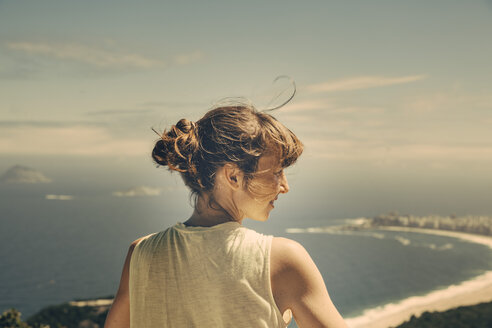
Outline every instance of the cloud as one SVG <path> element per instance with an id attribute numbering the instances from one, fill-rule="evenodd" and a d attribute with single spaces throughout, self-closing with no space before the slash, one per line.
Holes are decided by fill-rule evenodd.
<path id="1" fill-rule="evenodd" d="M 60 127 L 87 126 L 102 126 L 106 125 L 105 123 L 89 121 L 48 121 L 26 120 L 11 120 L 9 121 L 5 120 L 0 122 L 0 127 L 10 128 L 15 127 L 43 127 L 47 128 Z"/>
<path id="2" fill-rule="evenodd" d="M 98 47 L 75 43 L 54 43 L 32 42 L 10 42 L 5 45 L 10 50 L 19 53 L 34 57 L 41 57 L 69 62 L 89 65 L 101 69 L 149 69 L 164 68 L 170 65 L 186 65 L 194 63 L 202 59 L 204 55 L 201 51 L 194 51 L 187 53 L 178 54 L 168 61 L 159 58 L 153 58 L 137 53 L 125 52 L 115 48 L 115 45 L 110 43 L 103 47 Z M 25 67 L 26 61 L 17 64 L 17 69 L 3 72 L 4 77 L 10 77 L 18 72 L 20 68 Z M 30 75 L 36 70 L 32 67 L 28 67 Z M 21 63 L 24 66 L 20 67 Z"/>
<path id="3" fill-rule="evenodd" d="M 331 92 L 364 89 L 400 84 L 418 81 L 426 78 L 426 75 L 415 75 L 411 76 L 395 77 L 373 76 L 363 76 L 321 83 L 307 86 L 307 90 L 314 92 Z"/>
<path id="4" fill-rule="evenodd" d="M 165 63 L 160 60 L 150 58 L 139 54 L 118 52 L 114 50 L 109 50 L 73 43 L 55 44 L 24 42 L 11 42 L 6 45 L 11 50 L 18 51 L 29 55 L 38 56 L 43 56 L 57 59 L 83 63 L 103 68 L 114 67 L 144 68 L 146 69 L 164 67 Z"/>
<path id="5" fill-rule="evenodd" d="M 402 108 L 409 112 L 415 112 L 416 115 L 422 116 L 423 114 L 428 115 L 435 113 L 442 112 L 446 113 L 448 116 L 451 111 L 461 113 L 466 107 L 468 115 L 473 115 L 473 110 L 485 110 L 485 112 L 477 112 L 480 116 L 480 121 L 487 116 L 490 116 L 490 110 L 492 107 L 492 95 L 489 93 L 477 93 L 471 94 L 464 92 L 459 88 L 453 88 L 449 90 L 442 90 L 438 92 L 434 92 L 422 94 L 412 95 L 402 100 Z"/>
<path id="6" fill-rule="evenodd" d="M 326 113 L 331 117 L 334 115 L 341 115 L 382 114 L 387 110 L 382 107 L 358 106 L 342 105 L 338 105 L 334 102 L 329 102 L 321 100 L 310 100 L 287 105 L 281 109 L 282 113 L 286 113 L 288 115 L 293 114 L 293 117 L 299 118 L 300 117 L 310 118 L 319 121 L 320 118 L 324 118 Z"/>
<path id="7" fill-rule="evenodd" d="M 132 51 L 119 46 L 114 42 L 105 41 L 104 43 L 95 45 L 72 42 L 48 42 L 44 41 L 34 42 L 21 40 L 2 43 L 5 54 L 2 67 L 0 67 L 0 79 L 34 79 L 55 73 L 57 77 L 64 73 L 70 76 L 96 78 L 102 76 L 111 76 L 141 71 L 160 71 L 170 67 L 188 65 L 201 60 L 204 56 L 202 52 L 197 50 L 173 55 L 162 54 L 152 55 L 145 54 L 142 50 Z"/>
<path id="8" fill-rule="evenodd" d="M 0 79 L 16 80 L 20 80 L 31 79 L 36 76 L 37 71 L 36 67 L 32 63 L 20 62 L 14 62 L 14 64 L 3 64 L 0 68 Z"/>
<path id="9" fill-rule="evenodd" d="M 149 114 L 155 112 L 155 110 L 151 109 L 132 109 L 128 110 L 122 109 L 108 109 L 110 110 L 105 110 L 89 111 L 86 113 L 87 115 L 96 116 L 123 115 L 127 116 L 130 115 L 134 115 Z"/>
<path id="10" fill-rule="evenodd" d="M 492 162 L 492 145 L 488 144 L 472 143 L 468 145 L 430 143 L 416 143 L 400 141 L 402 144 L 393 144 L 389 141 L 372 139 L 372 140 L 341 138 L 327 138 L 305 138 L 303 141 L 306 147 L 306 151 L 310 156 L 332 160 L 355 161 L 362 161 L 375 164 L 387 164 L 404 163 L 417 161 L 426 162 L 429 166 L 439 163 L 446 166 L 452 163 L 467 162 L 481 163 Z"/>
<path id="11" fill-rule="evenodd" d="M 51 179 L 47 178 L 44 174 L 32 168 L 26 167 L 19 165 L 15 165 L 7 170 L 0 178 L 0 182 L 11 183 L 31 183 L 29 184 L 38 183 L 47 183 L 51 182 Z"/>
<path id="12" fill-rule="evenodd" d="M 174 57 L 174 62 L 179 65 L 185 65 L 194 63 L 202 59 L 203 57 L 203 53 L 199 51 L 194 51 L 196 52 L 187 53 L 178 55 Z"/>
<path id="13" fill-rule="evenodd" d="M 385 113 L 386 109 L 381 107 L 377 107 L 357 106 L 349 106 L 343 107 L 337 107 L 330 110 L 330 113 L 335 114 L 353 114 L 357 115 L 364 114 L 381 114 Z"/>
<path id="14" fill-rule="evenodd" d="M 113 192 L 113 195 L 117 197 L 128 197 L 147 196 L 156 196 L 160 195 L 162 189 L 158 188 L 151 187 L 145 186 L 138 186 L 124 191 L 117 191 Z"/>
<path id="15" fill-rule="evenodd" d="M 24 122 L 27 128 L 19 129 L 18 125 L 7 125 L 0 129 L 0 153 L 6 155 L 71 155 L 94 156 L 144 156 L 149 154 L 153 146 L 153 136 L 149 133 L 148 138 L 141 138 L 124 135 L 115 135 L 115 133 L 111 133 L 108 127 L 95 125 L 65 125 L 61 123 L 58 125 L 28 125 Z M 15 124 L 21 124 L 20 121 Z"/>
<path id="16" fill-rule="evenodd" d="M 199 108 L 201 107 L 206 108 L 210 106 L 209 102 L 207 101 L 201 101 L 203 102 L 195 101 L 189 101 L 185 100 L 183 101 L 149 101 L 138 104 L 138 106 L 146 107 L 150 107 L 155 108 L 153 107 L 162 108 L 162 107 L 174 109 L 180 108 L 178 109 L 185 108 Z"/>
<path id="17" fill-rule="evenodd" d="M 309 100 L 307 101 L 303 101 L 295 102 L 287 104 L 283 109 L 282 107 L 282 112 L 301 112 L 315 110 L 332 108 L 334 106 L 333 105 L 322 100 Z"/>
<path id="18" fill-rule="evenodd" d="M 361 99 L 345 94 L 330 95 L 320 94 L 296 103 L 289 110 L 289 105 L 279 113 L 281 120 L 299 136 L 305 145 L 305 155 L 318 159 L 327 159 L 331 162 L 342 162 L 365 163 L 382 167 L 408 167 L 412 165 L 420 165 L 433 169 L 457 168 L 467 165 L 479 168 L 490 166 L 492 159 L 492 144 L 490 137 L 490 124 L 492 120 L 492 96 L 481 90 L 471 92 L 453 84 L 451 87 L 417 92 L 412 91 L 397 97 L 394 102 L 373 97 Z M 317 109 L 324 105 L 324 109 Z"/>
<path id="19" fill-rule="evenodd" d="M 45 197 L 46 200 L 73 200 L 73 196 L 71 195 L 62 195 L 46 194 Z"/>
<path id="20" fill-rule="evenodd" d="M 113 53 L 109 51 L 76 44 L 66 44 L 52 45 L 37 43 L 19 42 L 21 43 L 9 43 L 8 46 L 11 49 L 20 51 L 34 55 L 43 55 L 60 59 L 64 59 L 82 62 L 102 67 L 113 66 L 124 66 L 150 68 L 164 65 L 161 61 L 155 60 L 136 54 L 121 54 Z"/>

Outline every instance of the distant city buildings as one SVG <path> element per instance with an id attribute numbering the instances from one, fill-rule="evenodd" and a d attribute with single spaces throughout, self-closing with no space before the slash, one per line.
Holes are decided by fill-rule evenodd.
<path id="1" fill-rule="evenodd" d="M 417 228 L 434 229 L 463 232 L 484 235 L 492 236 L 492 217 L 484 216 L 473 216 L 471 215 L 459 217 L 453 216 L 436 216 L 438 215 L 425 216 L 401 215 L 394 213 L 387 214 L 379 215 L 371 219 L 369 219 L 364 223 L 364 227 L 391 226 L 412 227 Z"/>

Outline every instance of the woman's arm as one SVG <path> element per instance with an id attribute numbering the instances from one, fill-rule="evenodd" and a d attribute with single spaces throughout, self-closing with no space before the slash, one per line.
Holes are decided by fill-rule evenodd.
<path id="1" fill-rule="evenodd" d="M 118 290 L 106 319 L 105 323 L 104 328 L 130 328 L 130 315 L 129 292 L 129 269 L 131 257 L 134 249 L 140 240 L 141 238 L 136 240 L 130 245 L 125 261 L 122 273 Z"/>
<path id="2" fill-rule="evenodd" d="M 303 246 L 296 242 L 288 238 L 273 238 L 271 254 L 271 271 L 272 289 L 275 300 L 282 313 L 287 309 L 291 309 L 295 319 L 299 327 L 315 327 L 346 328 L 347 326 L 339 313 L 330 298 L 322 277 L 317 267 Z"/>

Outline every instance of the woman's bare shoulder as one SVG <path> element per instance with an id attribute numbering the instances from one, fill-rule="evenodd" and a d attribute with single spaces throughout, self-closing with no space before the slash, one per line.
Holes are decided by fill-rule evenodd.
<path id="1" fill-rule="evenodd" d="M 274 237 L 272 242 L 271 255 L 271 275 L 272 283 L 276 282 L 277 287 L 288 289 L 288 294 L 298 297 L 310 287 L 326 290 L 320 273 L 316 265 L 308 252 L 299 242 L 286 238 L 278 237 Z"/>
<path id="2" fill-rule="evenodd" d="M 271 260 L 276 264 L 288 267 L 302 265 L 302 263 L 310 258 L 309 254 L 303 246 L 298 242 L 291 239 L 280 237 L 274 237 L 272 241 L 271 254 Z"/>

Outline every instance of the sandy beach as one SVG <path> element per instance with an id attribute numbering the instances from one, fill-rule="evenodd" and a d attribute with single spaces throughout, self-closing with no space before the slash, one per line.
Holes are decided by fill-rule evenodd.
<path id="1" fill-rule="evenodd" d="M 452 285 L 444 289 L 434 291 L 422 296 L 417 296 L 405 299 L 400 302 L 387 304 L 376 308 L 366 310 L 361 316 L 345 319 L 350 328 L 386 328 L 396 326 L 408 320 L 413 315 L 417 316 L 426 311 L 443 311 L 460 306 L 477 304 L 478 303 L 492 301 L 492 270 L 456 285 Z M 452 237 L 470 242 L 477 243 L 487 246 L 492 249 L 492 237 L 449 231 L 426 229 L 399 227 L 381 227 L 377 230 L 413 232 L 431 234 Z"/>

